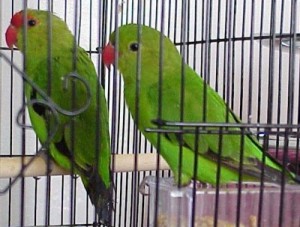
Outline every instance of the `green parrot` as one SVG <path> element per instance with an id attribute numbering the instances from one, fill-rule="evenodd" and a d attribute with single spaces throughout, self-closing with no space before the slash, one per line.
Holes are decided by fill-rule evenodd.
<path id="1" fill-rule="evenodd" d="M 53 160 L 60 166 L 68 170 L 72 170 L 80 176 L 90 198 L 95 207 L 101 223 L 111 225 L 111 212 L 113 208 L 110 162 L 110 144 L 108 114 L 104 91 L 99 83 L 93 63 L 84 49 L 78 46 L 74 50 L 74 37 L 64 22 L 58 17 L 47 11 L 29 9 L 17 13 L 11 18 L 11 23 L 6 32 L 6 41 L 9 48 L 16 46 L 24 55 L 26 59 L 26 74 L 30 80 L 36 84 L 38 88 L 25 84 L 25 93 L 28 104 L 29 115 L 33 128 L 42 144 L 48 143 L 48 152 Z M 53 103 L 49 103 L 39 90 L 49 95 Z M 26 28 L 26 44 L 24 47 L 24 28 Z M 49 17 L 52 23 L 51 32 L 49 32 Z M 50 39 L 51 43 L 51 53 L 48 52 Z"/>
<path id="2" fill-rule="evenodd" d="M 167 37 L 163 36 L 163 50 L 159 50 L 161 33 L 147 26 L 140 25 L 140 31 L 137 24 L 129 24 L 118 27 L 118 44 L 116 42 L 116 32 L 111 33 L 109 43 L 105 46 L 102 53 L 104 64 L 108 66 L 117 60 L 117 66 L 122 75 L 124 82 L 124 94 L 129 110 L 139 129 L 148 140 L 157 148 L 172 170 L 177 184 L 186 185 L 193 179 L 215 185 L 217 183 L 218 161 L 221 162 L 219 183 L 224 184 L 239 181 L 239 173 L 241 150 L 243 150 L 242 171 L 242 181 L 259 181 L 264 165 L 264 181 L 280 183 L 283 166 L 265 152 L 254 136 L 247 134 L 242 141 L 241 129 L 236 127 L 229 130 L 236 130 L 237 134 L 223 134 L 222 138 L 216 134 L 206 134 L 202 133 L 197 136 L 193 134 L 179 134 L 166 130 L 161 134 L 159 143 L 157 134 L 145 129 L 156 128 L 159 121 L 162 130 L 171 128 L 161 124 L 166 121 L 177 122 L 193 122 L 222 123 L 226 122 L 233 123 L 239 123 L 240 119 L 229 109 L 223 99 L 188 65 L 184 63 L 184 86 L 182 92 L 182 57 L 174 45 Z M 286 178 L 288 182 L 294 182 L 297 177 L 286 169 Z M 141 76 L 137 79 L 137 71 L 138 57 L 140 64 L 139 71 Z M 138 105 L 139 113 L 135 113 L 137 97 L 139 101 Z M 161 77 L 160 76 L 160 58 L 162 52 Z M 194 172 L 195 164 L 195 157 L 197 157 L 197 168 Z M 208 129 L 219 130 L 215 126 Z M 263 164 L 263 154 L 265 154 L 265 163 Z M 138 34 L 140 34 L 140 40 L 138 43 Z M 138 98 L 136 91 L 139 87 Z M 206 98 L 203 97 L 206 91 Z M 182 151 L 182 158 L 179 157 Z M 118 45 L 118 50 L 114 47 Z M 177 127 L 172 129 L 181 129 Z"/>

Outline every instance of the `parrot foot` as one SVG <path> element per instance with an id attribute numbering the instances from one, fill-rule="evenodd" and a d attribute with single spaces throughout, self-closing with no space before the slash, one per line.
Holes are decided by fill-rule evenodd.
<path id="1" fill-rule="evenodd" d="M 194 187 L 194 184 L 196 189 L 203 188 L 207 189 L 209 188 L 213 188 L 213 185 L 212 185 L 208 183 L 197 180 L 191 180 L 189 186 L 190 187 L 194 188 L 192 187 Z"/>
<path id="2" fill-rule="evenodd" d="M 165 126 L 166 122 L 165 120 L 159 119 L 156 119 L 152 120 L 152 123 L 159 126 Z"/>
<path id="3" fill-rule="evenodd" d="M 113 225 L 106 223 L 105 223 L 101 221 L 99 222 L 95 222 L 93 223 L 93 227 L 98 227 L 102 226 L 107 227 L 113 227 Z"/>
<path id="4" fill-rule="evenodd" d="M 49 155 L 48 156 L 49 150 L 45 148 L 41 148 L 38 154 L 38 156 L 42 158 L 46 164 L 47 166 L 47 173 L 50 174 L 52 172 L 53 168 L 53 162 Z"/>

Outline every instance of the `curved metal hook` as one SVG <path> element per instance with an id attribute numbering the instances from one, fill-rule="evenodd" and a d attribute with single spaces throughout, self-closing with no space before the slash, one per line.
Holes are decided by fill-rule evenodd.
<path id="1" fill-rule="evenodd" d="M 90 104 L 91 100 L 91 91 L 87 81 L 82 77 L 75 72 L 72 72 L 68 74 L 64 77 L 65 85 L 66 89 L 68 84 L 68 80 L 71 78 L 79 80 L 85 87 L 87 91 L 87 99 L 85 105 L 76 110 L 71 111 L 67 110 L 64 109 L 57 104 L 32 80 L 27 76 L 27 74 L 20 69 L 14 64 L 11 62 L 9 58 L 0 52 L 0 57 L 1 57 L 13 67 L 17 72 L 23 78 L 25 82 L 31 86 L 45 101 L 50 103 L 49 106 L 51 105 L 60 113 L 67 116 L 75 116 L 80 114 L 86 110 Z"/>
<path id="2" fill-rule="evenodd" d="M 87 110 L 91 102 L 91 91 L 87 81 L 82 77 L 75 72 L 71 72 L 64 77 L 64 89 L 68 89 L 69 83 L 67 82 L 71 79 L 79 80 L 85 87 L 87 92 L 87 99 L 84 105 L 80 108 L 76 110 L 70 111 L 64 109 L 56 105 L 56 108 L 58 112 L 67 116 L 74 116 L 78 115 Z"/>
<path id="3" fill-rule="evenodd" d="M 76 73 L 74 72 L 70 73 L 64 77 L 64 85 L 67 90 L 68 86 L 68 82 L 71 78 L 79 80 L 85 87 L 87 91 L 87 99 L 86 104 L 82 107 L 78 109 L 73 111 L 69 111 L 62 108 L 58 105 L 32 80 L 27 76 L 27 74 L 20 69 L 14 64 L 10 60 L 7 56 L 0 52 L 0 57 L 2 57 L 5 61 L 11 65 L 13 69 L 17 71 L 26 83 L 30 86 L 41 96 L 41 100 L 30 100 L 27 104 L 22 107 L 18 113 L 17 118 L 17 124 L 24 128 L 28 128 L 29 126 L 22 123 L 21 118 L 25 112 L 26 106 L 32 106 L 35 104 L 43 105 L 51 111 L 54 118 L 55 119 L 54 124 L 54 128 L 48 132 L 48 136 L 46 141 L 42 143 L 42 146 L 37 153 L 37 155 L 31 158 L 28 163 L 24 165 L 17 176 L 2 190 L 0 190 L 0 194 L 6 193 L 16 182 L 21 176 L 22 178 L 23 173 L 26 169 L 32 163 L 39 153 L 49 146 L 55 135 L 59 127 L 59 117 L 58 113 L 69 116 L 75 116 L 83 112 L 87 109 L 90 104 L 91 100 L 91 91 L 87 81 Z"/>
<path id="4" fill-rule="evenodd" d="M 21 127 L 21 128 L 28 129 L 32 129 L 32 126 L 30 125 L 24 124 L 21 119 L 25 114 L 26 106 L 28 105 L 24 105 L 19 111 L 17 114 L 16 121 L 17 125 Z"/>
<path id="5" fill-rule="evenodd" d="M 19 122 L 20 118 L 25 111 L 26 106 L 32 106 L 35 104 L 43 105 L 51 111 L 55 120 L 54 121 L 54 128 L 50 131 L 48 131 L 48 136 L 46 141 L 42 143 L 42 147 L 38 150 L 37 154 L 30 159 L 29 162 L 22 166 L 22 168 L 18 174 L 4 189 L 0 190 L 0 195 L 6 193 L 16 182 L 21 176 L 22 178 L 23 173 L 31 164 L 38 156 L 39 154 L 47 148 L 53 139 L 55 135 L 58 130 L 60 122 L 59 123 L 59 118 L 57 110 L 49 103 L 43 100 L 30 100 L 27 104 L 22 107 L 18 114 L 17 119 L 17 124 L 25 126 Z"/>
<path id="6" fill-rule="evenodd" d="M 39 100 L 33 99 L 34 100 L 30 100 L 27 104 L 27 106 L 32 106 L 35 104 L 41 105 L 49 109 L 52 114 L 52 115 L 54 118 L 54 128 L 50 131 L 48 131 L 48 136 L 46 141 L 42 143 L 42 148 L 44 148 L 48 146 L 50 144 L 59 128 L 60 123 L 59 118 L 58 111 L 49 103 L 43 100 Z"/>

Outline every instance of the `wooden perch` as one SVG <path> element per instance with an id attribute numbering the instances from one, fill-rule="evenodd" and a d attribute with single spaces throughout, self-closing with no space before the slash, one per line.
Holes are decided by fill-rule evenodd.
<path id="1" fill-rule="evenodd" d="M 22 167 L 22 157 L 2 157 L 0 160 L 0 178 L 7 178 L 14 177 L 18 175 Z M 135 170 L 134 162 L 136 157 L 132 154 L 121 154 L 113 156 L 115 164 L 113 172 L 130 172 Z M 138 154 L 137 159 L 137 171 L 143 171 L 156 170 L 157 166 L 157 153 L 148 153 L 146 154 Z M 24 177 L 45 176 L 47 171 L 46 160 L 39 156 L 34 159 L 34 160 L 28 167 L 24 172 Z M 51 171 L 50 175 L 67 175 L 71 173 L 61 168 L 51 161 Z M 161 156 L 160 161 L 160 170 L 168 170 L 169 166 Z M 28 163 L 32 158 L 32 156 L 26 156 L 23 158 L 24 164 Z"/>

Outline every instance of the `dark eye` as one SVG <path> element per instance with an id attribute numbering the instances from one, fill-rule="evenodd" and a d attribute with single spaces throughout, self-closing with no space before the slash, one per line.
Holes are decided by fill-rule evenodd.
<path id="1" fill-rule="evenodd" d="M 32 19 L 29 19 L 28 22 L 28 26 L 32 27 L 36 25 L 36 20 Z"/>
<path id="2" fill-rule="evenodd" d="M 133 51 L 138 51 L 139 48 L 139 44 L 137 43 L 134 43 L 130 44 L 130 50 Z"/>

